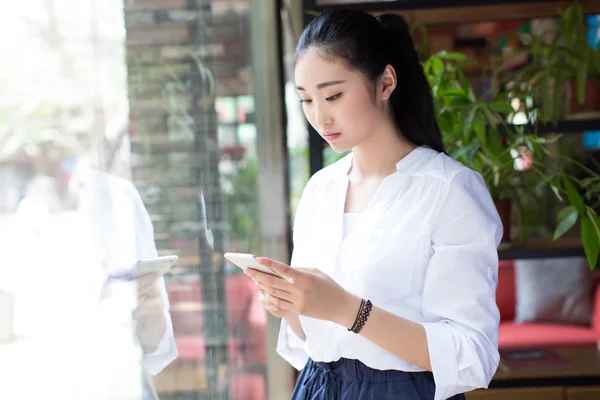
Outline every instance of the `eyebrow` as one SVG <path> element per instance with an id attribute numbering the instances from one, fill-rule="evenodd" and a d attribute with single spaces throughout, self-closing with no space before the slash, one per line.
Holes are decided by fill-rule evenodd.
<path id="1" fill-rule="evenodd" d="M 346 82 L 347 81 L 341 80 L 336 80 L 332 81 L 328 81 L 317 84 L 317 89 L 321 89 L 327 87 L 339 84 Z M 305 91 L 305 88 L 301 86 L 296 86 L 296 89 L 300 91 Z"/>

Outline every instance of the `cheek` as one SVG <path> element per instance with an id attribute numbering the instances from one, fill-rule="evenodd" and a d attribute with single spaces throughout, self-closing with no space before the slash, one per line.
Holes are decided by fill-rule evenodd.
<path id="1" fill-rule="evenodd" d="M 379 112 L 369 99 L 363 96 L 357 97 L 347 99 L 336 119 L 345 127 L 351 128 L 358 133 L 367 129 L 370 129 L 374 123 L 380 119 Z"/>
<path id="2" fill-rule="evenodd" d="M 305 116 L 309 123 L 314 127 L 315 127 L 314 122 L 314 114 L 313 107 L 302 105 L 302 108 Z"/>

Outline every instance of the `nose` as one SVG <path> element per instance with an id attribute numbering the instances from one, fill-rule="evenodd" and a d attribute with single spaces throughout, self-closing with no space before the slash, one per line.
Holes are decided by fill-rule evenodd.
<path id="1" fill-rule="evenodd" d="M 326 127 L 326 126 L 331 124 L 333 120 L 331 115 L 327 109 L 327 105 L 316 105 L 314 111 L 314 120 L 317 127 Z"/>

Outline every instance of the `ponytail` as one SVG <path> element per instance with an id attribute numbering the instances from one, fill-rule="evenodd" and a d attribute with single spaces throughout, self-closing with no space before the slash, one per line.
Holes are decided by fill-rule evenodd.
<path id="1" fill-rule="evenodd" d="M 441 133 L 435 116 L 433 96 L 428 82 L 410 34 L 410 29 L 404 18 L 396 14 L 383 14 L 376 18 L 385 26 L 387 37 L 387 49 L 389 57 L 389 63 L 396 72 L 397 85 L 389 100 L 396 125 L 407 139 L 418 145 L 425 145 L 439 152 L 445 152 Z"/>

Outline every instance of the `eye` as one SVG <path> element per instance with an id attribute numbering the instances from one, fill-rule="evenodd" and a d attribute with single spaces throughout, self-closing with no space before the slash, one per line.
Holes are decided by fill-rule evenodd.
<path id="1" fill-rule="evenodd" d="M 311 103 L 312 100 L 308 99 L 300 99 L 300 101 L 299 99 L 300 103 L 304 104 L 308 104 Z"/>
<path id="2" fill-rule="evenodd" d="M 334 95 L 326 98 L 326 101 L 333 101 L 339 98 L 342 94 L 341 91 L 340 93 Z"/>

